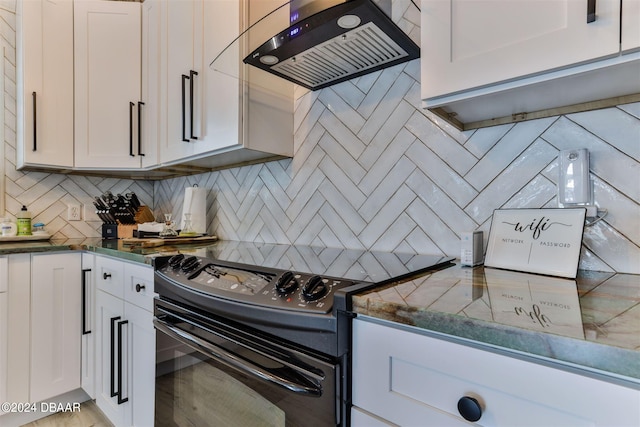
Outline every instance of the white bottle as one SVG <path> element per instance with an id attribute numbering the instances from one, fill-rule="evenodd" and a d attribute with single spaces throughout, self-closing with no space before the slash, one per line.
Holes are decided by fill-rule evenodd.
<path id="1" fill-rule="evenodd" d="M 17 232 L 17 228 L 16 224 L 10 221 L 11 220 L 7 218 L 3 218 L 1 219 L 0 220 L 0 234 L 3 236 L 16 236 Z"/>

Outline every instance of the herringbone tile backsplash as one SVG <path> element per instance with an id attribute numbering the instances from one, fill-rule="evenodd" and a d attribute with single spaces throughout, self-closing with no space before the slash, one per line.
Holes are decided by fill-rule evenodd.
<path id="1" fill-rule="evenodd" d="M 465 132 L 459 132 L 420 107 L 419 64 L 417 60 L 305 95 L 297 100 L 295 116 L 295 158 L 150 183 L 111 179 L 74 177 L 56 174 L 21 173 L 15 169 L 15 87 L 5 87 L 5 98 L 6 132 L 6 207 L 11 216 L 25 203 L 50 230 L 60 236 L 98 235 L 100 222 L 89 215 L 93 211 L 90 197 L 108 189 L 114 192 L 135 191 L 156 213 L 170 212 L 181 218 L 184 188 L 197 184 L 210 190 L 208 196 L 208 232 L 225 239 L 460 256 L 459 232 L 481 229 L 488 235 L 492 211 L 498 208 L 521 208 L 557 207 L 557 151 L 570 148 L 588 148 L 591 156 L 591 169 L 596 205 L 609 211 L 606 217 L 585 231 L 579 268 L 640 274 L 640 103 Z M 74 199 L 87 206 L 88 221 L 66 222 L 66 202 Z M 15 79 L 15 62 L 6 57 L 7 71 Z M 415 35 L 411 16 L 401 25 Z"/>
<path id="2" fill-rule="evenodd" d="M 171 211 L 177 218 L 182 215 L 183 189 L 194 184 L 210 189 L 208 200 L 209 232 L 225 239 L 460 256 L 460 231 L 481 229 L 488 235 L 493 209 L 557 207 L 557 156 L 559 149 L 589 148 L 596 204 L 608 210 L 606 218 L 585 230 L 580 267 L 584 269 L 640 273 L 640 104 L 506 125 L 461 133 L 419 107 L 418 61 L 305 95 L 298 102 L 296 113 L 296 151 L 293 159 L 255 165 L 157 182 L 154 195 L 156 212 Z"/>

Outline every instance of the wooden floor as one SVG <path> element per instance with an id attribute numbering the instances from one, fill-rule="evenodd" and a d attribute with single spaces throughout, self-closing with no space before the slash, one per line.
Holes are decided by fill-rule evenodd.
<path id="1" fill-rule="evenodd" d="M 97 407 L 94 401 L 88 401 L 82 404 L 79 412 L 62 412 L 51 415 L 23 426 L 24 427 L 113 427 L 113 425 L 103 414 Z"/>

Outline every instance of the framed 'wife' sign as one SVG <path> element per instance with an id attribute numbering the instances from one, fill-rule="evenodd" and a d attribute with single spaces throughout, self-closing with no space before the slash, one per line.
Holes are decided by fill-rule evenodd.
<path id="1" fill-rule="evenodd" d="M 565 209 L 514 209 L 494 210 L 484 266 L 571 278 L 576 278 L 586 213 L 586 209 L 581 208 Z"/>

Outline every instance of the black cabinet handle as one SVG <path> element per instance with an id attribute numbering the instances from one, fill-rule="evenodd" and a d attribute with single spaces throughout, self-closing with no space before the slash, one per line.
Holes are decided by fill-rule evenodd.
<path id="1" fill-rule="evenodd" d="M 107 280 L 107 279 L 112 277 L 111 273 L 108 273 L 104 272 L 103 275 L 103 279 L 106 280 Z"/>
<path id="2" fill-rule="evenodd" d="M 110 341 L 111 345 L 110 350 L 110 396 L 113 397 L 117 395 L 117 393 L 115 390 L 115 337 L 115 322 L 121 318 L 119 315 L 110 319 L 111 324 L 110 331 Z"/>
<path id="3" fill-rule="evenodd" d="M 123 325 L 128 324 L 127 320 L 122 321 L 118 322 L 118 382 L 117 401 L 118 405 L 119 405 L 128 401 L 128 397 L 122 397 L 122 381 L 123 377 L 122 362 L 123 356 L 122 341 L 122 329 Z"/>
<path id="4" fill-rule="evenodd" d="M 196 76 L 199 74 L 195 71 L 190 69 L 190 131 L 191 135 L 190 138 L 193 139 L 198 139 L 198 137 L 194 135 L 193 125 L 194 115 L 193 109 L 194 101 L 194 76 Z"/>
<path id="5" fill-rule="evenodd" d="M 37 118 L 36 97 L 36 93 L 35 90 L 32 94 L 33 104 L 33 147 L 32 151 L 37 151 Z"/>
<path id="6" fill-rule="evenodd" d="M 587 23 L 595 22 L 596 20 L 596 0 L 587 0 Z"/>
<path id="7" fill-rule="evenodd" d="M 142 139 L 141 135 L 142 123 L 142 112 L 141 114 L 142 106 L 146 104 L 140 100 L 138 103 L 138 155 L 141 156 L 145 156 L 145 155 L 142 151 Z"/>
<path id="8" fill-rule="evenodd" d="M 136 292 L 141 292 L 142 289 L 143 291 L 146 287 L 145 285 L 137 284 L 136 283 L 135 288 Z"/>
<path id="9" fill-rule="evenodd" d="M 460 398 L 457 405 L 458 411 L 463 418 L 468 421 L 473 422 L 477 421 L 481 418 L 482 414 L 482 408 L 478 400 L 472 397 L 468 396 L 464 396 Z"/>
<path id="10" fill-rule="evenodd" d="M 87 283 L 88 285 L 87 277 L 87 273 L 92 271 L 89 269 L 83 269 L 82 272 L 82 311 L 81 309 L 82 315 L 82 335 L 90 334 L 92 330 L 88 330 L 86 326 L 86 317 L 87 295 Z"/>
<path id="11" fill-rule="evenodd" d="M 189 139 L 186 138 L 186 93 L 185 80 L 189 79 L 189 76 L 187 76 L 183 74 L 182 77 L 182 140 L 185 142 L 189 142 Z"/>
<path id="12" fill-rule="evenodd" d="M 129 106 L 130 132 L 130 156 L 135 156 L 133 152 L 133 109 L 135 106 L 134 102 L 129 102 Z"/>

